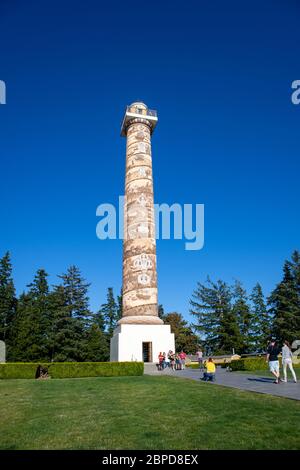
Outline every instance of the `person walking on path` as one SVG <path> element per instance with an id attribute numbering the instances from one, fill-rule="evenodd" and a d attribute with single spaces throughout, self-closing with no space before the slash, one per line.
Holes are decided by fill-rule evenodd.
<path id="1" fill-rule="evenodd" d="M 179 355 L 181 362 L 181 370 L 184 370 L 185 369 L 186 353 L 183 351 L 181 351 Z"/>
<path id="2" fill-rule="evenodd" d="M 275 379 L 274 383 L 278 384 L 281 381 L 280 377 L 280 373 L 278 355 L 281 351 L 281 349 L 277 344 L 275 339 L 272 339 L 270 344 L 267 349 L 267 353 L 266 362 L 268 362 L 270 372 L 274 375 Z"/>
<path id="3" fill-rule="evenodd" d="M 199 369 L 202 370 L 203 368 L 203 353 L 201 349 L 199 349 L 196 353 L 197 358 L 199 366 Z"/>
<path id="4" fill-rule="evenodd" d="M 285 340 L 283 345 L 282 352 L 282 359 L 283 375 L 284 377 L 283 381 L 287 383 L 287 366 L 288 366 L 293 377 L 295 383 L 297 383 L 297 380 L 295 372 L 293 367 L 292 360 L 292 354 L 291 347 L 288 341 Z"/>

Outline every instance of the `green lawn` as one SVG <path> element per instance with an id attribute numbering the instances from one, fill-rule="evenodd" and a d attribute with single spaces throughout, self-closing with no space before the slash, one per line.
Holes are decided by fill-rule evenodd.
<path id="1" fill-rule="evenodd" d="M 139 377 L 94 378 L 86 379 L 61 379 L 45 381 L 23 380 L 0 380 L 0 449 L 300 449 L 300 402 L 230 389 L 180 378 L 143 376 Z"/>

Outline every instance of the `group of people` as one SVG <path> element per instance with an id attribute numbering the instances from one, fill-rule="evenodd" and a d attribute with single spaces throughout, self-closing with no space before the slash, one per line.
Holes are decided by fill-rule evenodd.
<path id="1" fill-rule="evenodd" d="M 160 352 L 158 356 L 158 370 L 163 370 L 169 367 L 173 370 L 185 370 L 186 354 L 183 350 L 179 353 L 176 353 L 170 350 L 167 355 L 165 352 Z"/>
<path id="2" fill-rule="evenodd" d="M 293 355 L 292 354 L 291 347 L 288 341 L 284 341 L 282 346 L 273 339 L 269 345 L 267 349 L 267 355 L 266 359 L 269 365 L 270 372 L 274 375 L 275 379 L 274 383 L 278 384 L 281 382 L 287 382 L 287 367 L 288 367 L 292 375 L 294 382 L 297 383 L 297 378 L 293 366 L 292 359 Z M 280 366 L 278 356 L 281 352 L 282 356 L 283 380 L 280 376 Z"/>
<path id="3" fill-rule="evenodd" d="M 288 367 L 296 384 L 297 380 L 292 361 L 292 354 L 291 347 L 288 341 L 284 341 L 282 346 L 273 339 L 268 346 L 266 359 L 269 365 L 270 372 L 274 375 L 276 384 L 283 382 L 287 382 L 287 369 Z M 167 354 L 164 352 L 160 352 L 158 356 L 158 370 L 162 371 L 168 367 L 175 371 L 176 370 L 184 370 L 186 362 L 186 353 L 183 351 L 176 353 L 170 350 Z M 216 365 L 211 357 L 204 361 L 203 353 L 200 348 L 196 353 L 200 371 L 204 369 L 202 380 L 207 381 L 212 381 L 215 379 Z M 279 354 L 282 354 L 282 360 L 283 378 L 281 378 L 280 373 Z"/>
<path id="4" fill-rule="evenodd" d="M 266 360 L 269 365 L 270 372 L 274 375 L 275 379 L 274 383 L 278 384 L 281 382 L 287 382 L 287 369 L 288 367 L 293 377 L 294 383 L 297 383 L 297 378 L 294 370 L 292 361 L 293 357 L 292 351 L 289 342 L 285 340 L 282 346 L 273 339 L 270 343 L 267 349 L 267 353 Z M 206 370 L 203 374 L 202 380 L 207 381 L 214 380 L 215 378 L 216 367 L 212 358 L 209 359 L 203 363 L 203 355 L 201 349 L 196 353 L 198 360 L 200 370 L 204 366 Z M 282 357 L 282 362 L 283 378 L 280 377 L 280 372 L 279 353 Z"/>

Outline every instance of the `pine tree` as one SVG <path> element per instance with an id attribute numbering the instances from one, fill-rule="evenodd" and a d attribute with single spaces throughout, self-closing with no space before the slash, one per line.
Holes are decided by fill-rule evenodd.
<path id="1" fill-rule="evenodd" d="M 80 352 L 78 349 L 78 343 L 82 338 L 83 330 L 82 332 L 81 328 L 78 335 L 76 325 L 78 322 L 71 317 L 70 308 L 67 302 L 67 295 L 66 297 L 64 286 L 59 285 L 54 287 L 53 291 L 49 295 L 49 303 L 52 314 L 50 332 L 50 360 L 56 362 L 63 362 L 72 360 L 75 361 L 80 356 Z"/>
<path id="2" fill-rule="evenodd" d="M 10 350 L 12 345 L 13 325 L 15 319 L 17 302 L 15 295 L 15 290 L 13 281 L 12 276 L 12 266 L 9 251 L 0 259 L 0 339 L 6 343 L 7 351 L 7 355 L 8 361 L 10 358 Z"/>
<path id="3" fill-rule="evenodd" d="M 300 293 L 300 252 L 296 250 L 292 253 L 291 260 L 292 261 L 287 261 L 287 263 L 291 270 L 291 273 L 294 279 L 298 293 Z"/>
<path id="4" fill-rule="evenodd" d="M 265 352 L 271 335 L 272 321 L 270 314 L 268 313 L 262 289 L 261 285 L 258 282 L 253 289 L 251 294 L 250 299 L 252 303 L 252 314 L 251 337 L 251 341 L 253 346 L 253 350 L 260 352 Z"/>
<path id="5" fill-rule="evenodd" d="M 117 321 L 121 319 L 122 318 L 123 308 L 123 288 L 121 288 L 120 295 L 117 296 Z"/>
<path id="6" fill-rule="evenodd" d="M 172 312 L 164 316 L 164 323 L 171 325 L 171 331 L 175 336 L 175 347 L 177 352 L 182 350 L 188 354 L 194 354 L 197 350 L 199 343 L 199 339 L 194 333 L 192 329 L 184 319 L 182 315 L 176 312 Z M 169 351 L 165 351 L 166 353 Z"/>
<path id="7" fill-rule="evenodd" d="M 26 361 L 47 361 L 50 357 L 50 336 L 49 334 L 51 322 L 51 314 L 48 297 L 49 289 L 47 279 L 48 274 L 43 269 L 39 269 L 36 274 L 32 283 L 28 285 L 29 289 L 27 293 L 22 294 L 18 303 L 16 319 L 14 326 L 14 345 L 11 350 L 15 360 Z"/>
<path id="8" fill-rule="evenodd" d="M 286 261 L 283 268 L 283 279 L 276 287 L 268 298 L 268 304 L 270 307 L 270 311 L 273 316 L 273 333 L 279 341 L 287 340 L 292 343 L 296 339 L 300 338 L 300 321 L 299 298 L 299 294 L 297 286 L 297 279 L 295 275 L 295 267 L 292 269 L 290 262 Z"/>
<path id="9" fill-rule="evenodd" d="M 86 342 L 85 355 L 84 360 L 94 362 L 103 362 L 109 360 L 109 346 L 107 337 L 97 324 L 92 324 L 86 332 Z"/>
<path id="10" fill-rule="evenodd" d="M 83 327 L 90 324 L 91 313 L 89 308 L 89 304 L 88 289 L 90 284 L 85 282 L 85 279 L 82 278 L 79 268 L 73 265 L 68 268 L 67 273 L 57 276 L 62 280 L 62 284 L 64 288 L 64 294 L 66 298 L 66 302 L 69 308 L 70 316 L 79 320 Z"/>
<path id="11" fill-rule="evenodd" d="M 58 276 L 62 281 L 62 285 L 56 286 L 50 296 L 50 300 L 52 313 L 51 340 L 52 360 L 57 361 L 81 361 L 85 360 L 87 347 L 86 335 L 86 331 L 90 326 L 92 322 L 92 314 L 89 308 L 88 288 L 90 284 L 86 283 L 79 270 L 76 266 L 71 266 L 64 275 Z"/>
<path id="12" fill-rule="evenodd" d="M 105 332 L 105 327 L 106 325 L 103 313 L 101 309 L 97 312 L 98 313 L 93 314 L 93 319 L 92 324 L 98 325 L 96 326 L 103 332 Z"/>
<path id="13" fill-rule="evenodd" d="M 104 304 L 102 304 L 100 310 L 103 315 L 105 321 L 106 329 L 109 338 L 112 336 L 118 320 L 118 306 L 116 302 L 114 297 L 113 288 L 109 287 L 107 291 L 107 302 Z"/>
<path id="14" fill-rule="evenodd" d="M 165 321 L 165 317 L 166 317 L 164 310 L 164 308 L 162 304 L 159 304 L 158 307 L 158 314 L 159 318 L 163 320 L 164 321 Z"/>
<path id="15" fill-rule="evenodd" d="M 222 308 L 222 312 L 220 316 L 219 339 L 218 349 L 215 352 L 218 354 L 224 354 L 241 353 L 243 346 L 242 338 L 239 327 L 238 320 L 236 314 L 232 308 L 228 305 L 224 304 Z"/>
<path id="16" fill-rule="evenodd" d="M 31 360 L 28 351 L 31 346 L 33 339 L 31 335 L 31 307 L 30 298 L 24 291 L 20 296 L 18 300 L 15 319 L 13 329 L 13 342 L 11 349 L 10 360 L 14 362 L 25 362 Z"/>
<path id="17" fill-rule="evenodd" d="M 298 319 L 297 323 L 300 322 L 300 252 L 295 250 L 292 254 L 291 259 L 292 260 L 287 262 L 289 267 L 290 267 L 291 274 L 294 280 L 295 286 L 296 292 L 297 290 L 298 300 L 298 311 L 297 315 Z"/>
<path id="18" fill-rule="evenodd" d="M 231 353 L 234 348 L 236 352 L 241 346 L 241 337 L 236 316 L 232 310 L 231 299 L 232 301 L 232 292 L 229 286 L 224 282 L 219 280 L 215 283 L 208 278 L 206 284 L 198 283 L 197 288 L 193 293 L 190 302 L 191 308 L 190 312 L 197 317 L 197 323 L 192 326 L 202 334 L 202 338 L 208 353 Z"/>
<path id="19" fill-rule="evenodd" d="M 252 341 L 251 340 L 251 330 L 252 316 L 250 308 L 248 304 L 248 300 L 246 291 L 243 287 L 240 281 L 236 280 L 233 289 L 233 294 L 234 302 L 232 308 L 233 312 L 233 317 L 235 317 L 239 326 L 240 338 L 240 342 L 241 342 L 239 350 L 240 353 L 247 353 L 251 352 Z"/>

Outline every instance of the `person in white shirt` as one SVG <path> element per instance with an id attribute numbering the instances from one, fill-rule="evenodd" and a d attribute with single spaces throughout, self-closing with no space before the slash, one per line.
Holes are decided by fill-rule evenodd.
<path id="1" fill-rule="evenodd" d="M 197 358 L 199 366 L 200 371 L 202 368 L 203 370 L 203 353 L 201 349 L 199 349 L 196 353 Z"/>
<path id="2" fill-rule="evenodd" d="M 282 360 L 283 374 L 284 378 L 283 381 L 287 383 L 287 365 L 289 368 L 296 384 L 297 380 L 295 372 L 293 368 L 292 359 L 292 354 L 290 345 L 288 341 L 284 341 L 283 347 L 282 350 Z"/>

